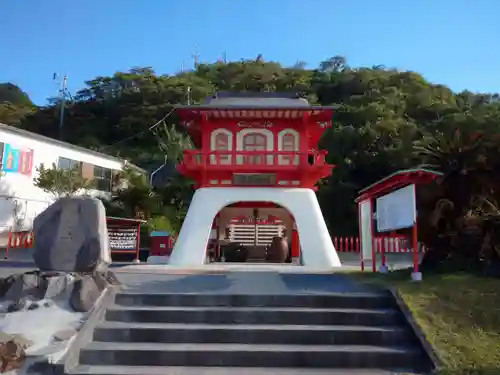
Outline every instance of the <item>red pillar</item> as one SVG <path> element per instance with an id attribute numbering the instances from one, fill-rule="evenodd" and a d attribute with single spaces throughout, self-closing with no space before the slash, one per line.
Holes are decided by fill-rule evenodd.
<path id="1" fill-rule="evenodd" d="M 418 241 L 418 229 L 416 221 L 412 229 L 412 237 L 413 255 L 414 269 L 414 273 L 418 273 L 419 271 L 419 262 Z"/>
<path id="2" fill-rule="evenodd" d="M 294 228 L 292 230 L 291 246 L 292 258 L 298 258 L 300 255 L 300 244 L 299 235 L 297 230 L 294 224 Z"/>

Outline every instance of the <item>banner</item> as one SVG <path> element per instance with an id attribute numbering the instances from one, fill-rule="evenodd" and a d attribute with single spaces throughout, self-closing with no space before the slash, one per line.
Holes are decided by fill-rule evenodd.
<path id="1" fill-rule="evenodd" d="M 4 144 L 4 151 L 2 161 L 2 170 L 7 173 L 17 173 L 29 176 L 31 176 L 33 164 L 33 160 L 34 152 L 32 149 L 25 149 L 15 148 L 8 144 Z"/>

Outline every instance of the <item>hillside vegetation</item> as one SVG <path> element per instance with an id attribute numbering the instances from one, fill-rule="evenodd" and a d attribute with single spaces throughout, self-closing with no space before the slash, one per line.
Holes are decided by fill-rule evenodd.
<path id="1" fill-rule="evenodd" d="M 419 195 L 421 238 L 430 249 L 423 266 L 437 267 L 447 260 L 446 264 L 461 268 L 490 265 L 500 259 L 500 172 L 499 140 L 500 120 L 500 100 L 497 94 L 455 93 L 445 86 L 428 82 L 420 74 L 378 66 L 358 68 L 349 66 L 343 57 L 336 56 L 325 61 L 316 69 L 306 69 L 301 62 L 289 68 L 274 62 L 267 62 L 262 58 L 228 63 L 200 64 L 195 70 L 172 75 L 157 75 L 152 68 L 136 68 L 107 77 L 94 77 L 68 102 L 63 136 L 66 141 L 126 158 L 139 165 L 145 166 L 163 162 L 165 153 L 172 162 L 178 160 L 187 142 L 173 114 L 152 131 L 148 129 L 171 110 L 173 103 L 199 103 L 217 90 L 254 91 L 300 91 L 312 104 L 339 105 L 333 119 L 334 127 L 328 130 L 321 141 L 321 147 L 329 151 L 328 161 L 337 166 L 332 176 L 321 183 L 318 196 L 331 233 L 345 235 L 357 233 L 357 211 L 353 201 L 360 189 L 397 170 L 421 165 L 444 172 L 444 176 L 436 185 L 422 190 Z M 51 137 L 58 137 L 58 102 L 52 99 L 51 105 L 34 110 L 23 102 L 10 102 L 6 99 L 0 110 L 0 120 Z M 187 203 L 192 192 L 179 177 L 169 181 L 164 197 L 167 205 L 174 203 L 179 208 Z"/>

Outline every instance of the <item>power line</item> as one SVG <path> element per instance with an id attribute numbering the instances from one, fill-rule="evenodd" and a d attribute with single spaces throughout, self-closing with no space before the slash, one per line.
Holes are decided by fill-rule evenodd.
<path id="1" fill-rule="evenodd" d="M 101 148 L 101 150 L 105 150 L 111 147 L 114 147 L 118 145 L 141 136 L 147 132 L 151 131 L 155 137 L 159 138 L 159 134 L 153 130 L 163 123 L 166 131 L 166 125 L 165 120 L 174 112 L 175 108 L 174 106 L 164 117 L 154 124 L 147 129 L 129 137 L 123 139 L 111 145 Z M 191 86 L 187 86 L 187 104 L 191 106 Z M 160 150 L 161 148 L 161 140 L 160 143 Z"/>
<path id="2" fill-rule="evenodd" d="M 121 140 L 111 145 L 103 147 L 102 150 L 108 149 L 108 148 L 117 146 L 118 145 L 124 143 L 128 141 L 136 138 L 143 135 L 147 132 L 152 130 L 158 126 L 162 123 L 172 114 L 175 109 L 175 107 L 174 107 L 160 120 L 146 130 L 140 132 L 131 136 Z"/>

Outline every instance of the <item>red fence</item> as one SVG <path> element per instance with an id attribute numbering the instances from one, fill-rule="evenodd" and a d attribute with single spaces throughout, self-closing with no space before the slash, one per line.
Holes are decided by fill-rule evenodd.
<path id="1" fill-rule="evenodd" d="M 380 236 L 375 239 L 375 253 L 405 253 L 412 252 L 411 243 L 406 236 Z M 351 236 L 334 236 L 332 239 L 337 252 L 348 252 L 359 253 L 361 249 L 359 237 Z M 419 252 L 424 251 L 424 246 L 422 245 L 418 248 Z"/>

